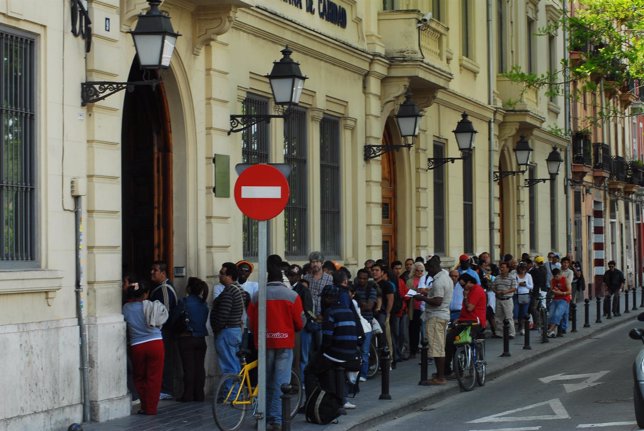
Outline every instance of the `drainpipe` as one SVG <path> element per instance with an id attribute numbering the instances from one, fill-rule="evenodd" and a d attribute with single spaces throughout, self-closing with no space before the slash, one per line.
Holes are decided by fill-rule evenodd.
<path id="1" fill-rule="evenodd" d="M 86 194 L 82 189 L 80 178 L 73 178 L 71 188 L 73 198 L 74 196 L 75 232 L 75 289 L 77 318 L 80 335 L 80 352 L 81 390 L 83 405 L 83 422 L 90 422 L 90 416 L 89 382 L 88 363 L 87 327 L 84 320 L 83 309 L 84 306 L 83 297 L 82 279 L 83 275 L 81 257 L 81 253 L 84 247 L 84 240 L 82 214 L 82 196 Z"/>
<path id="2" fill-rule="evenodd" d="M 489 165 L 488 173 L 489 199 L 488 206 L 489 228 L 489 250 L 491 262 L 495 261 L 495 252 L 494 248 L 495 234 L 494 207 L 494 162 L 495 158 L 494 145 L 494 130 L 496 109 L 493 109 L 492 119 L 488 120 Z M 493 48 L 492 28 L 493 24 L 492 19 L 493 15 L 492 6 L 492 0 L 487 0 L 487 36 L 488 58 L 492 59 Z M 493 61 L 488 61 L 488 105 L 492 107 L 494 100 L 494 66 Z"/>
<path id="3" fill-rule="evenodd" d="M 569 141 L 565 153 L 565 176 L 566 180 L 571 178 L 571 143 L 570 139 L 571 133 L 571 113 L 570 98 L 569 75 L 569 68 L 568 64 L 569 56 L 568 46 L 567 17 L 568 9 L 567 0 L 563 0 L 562 6 L 564 13 L 563 37 L 564 57 L 564 124 L 565 136 L 567 136 Z M 572 251 L 572 234 L 571 209 L 571 199 L 572 189 L 565 187 L 565 208 L 566 230 L 566 252 L 569 253 Z M 580 256 L 576 256 L 575 259 L 580 259 Z"/>

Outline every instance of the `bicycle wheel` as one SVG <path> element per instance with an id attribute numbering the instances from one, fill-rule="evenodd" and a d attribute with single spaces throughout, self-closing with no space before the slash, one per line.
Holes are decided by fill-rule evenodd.
<path id="1" fill-rule="evenodd" d="M 369 365 L 366 378 L 370 378 L 374 377 L 377 373 L 379 368 L 379 357 L 377 348 L 375 343 L 372 342 L 370 346 L 369 357 Z"/>
<path id="2" fill-rule="evenodd" d="M 486 363 L 484 359 L 484 352 L 485 346 L 483 342 L 480 342 L 477 346 L 476 356 L 477 356 L 475 365 L 476 371 L 476 381 L 479 386 L 484 386 L 486 382 Z"/>
<path id="3" fill-rule="evenodd" d="M 234 431 L 239 429 L 243 423 L 246 411 L 252 408 L 256 399 L 251 399 L 247 385 L 243 384 L 241 376 L 234 374 L 223 374 L 220 379 L 215 390 L 212 410 L 215 422 L 221 431 Z"/>
<path id="4" fill-rule="evenodd" d="M 460 387 L 465 391 L 471 391 L 475 384 L 475 373 L 474 364 L 471 357 L 471 349 L 469 345 L 466 345 L 457 347 L 453 360 L 453 370 Z"/>
<path id="5" fill-rule="evenodd" d="M 292 370 L 291 373 L 291 385 L 293 388 L 293 392 L 291 395 L 291 411 L 290 416 L 292 420 L 295 417 L 302 403 L 303 393 L 302 388 L 302 384 L 300 378 L 296 372 Z"/>

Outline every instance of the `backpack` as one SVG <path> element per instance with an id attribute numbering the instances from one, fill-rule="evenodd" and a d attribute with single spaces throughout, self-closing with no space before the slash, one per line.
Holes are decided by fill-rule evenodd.
<path id="1" fill-rule="evenodd" d="M 397 313 L 402 309 L 403 303 L 402 297 L 400 296 L 400 292 L 398 286 L 394 284 L 394 296 L 393 305 L 391 311 L 392 315 Z"/>
<path id="2" fill-rule="evenodd" d="M 342 401 L 339 397 L 332 393 L 324 391 L 320 386 L 316 386 L 308 398 L 305 404 L 305 409 L 306 421 L 312 423 L 324 425 L 332 422 L 340 416 L 339 410 L 343 406 Z"/>

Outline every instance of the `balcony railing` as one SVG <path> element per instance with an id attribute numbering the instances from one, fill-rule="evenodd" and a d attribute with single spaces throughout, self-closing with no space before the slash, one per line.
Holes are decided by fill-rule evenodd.
<path id="1" fill-rule="evenodd" d="M 607 172 L 611 172 L 611 165 L 612 167 L 610 152 L 610 147 L 608 144 L 598 143 L 593 143 L 593 168 L 603 170 Z"/>
<path id="2" fill-rule="evenodd" d="M 628 164 L 624 158 L 620 156 L 615 156 L 612 161 L 611 178 L 618 181 L 625 182 L 627 177 Z"/>
<path id="3" fill-rule="evenodd" d="M 573 146 L 573 158 L 572 162 L 576 164 L 581 164 L 589 166 L 593 166 L 592 159 L 593 161 L 592 146 L 589 135 L 585 134 L 577 133 L 573 136 L 572 142 Z"/>

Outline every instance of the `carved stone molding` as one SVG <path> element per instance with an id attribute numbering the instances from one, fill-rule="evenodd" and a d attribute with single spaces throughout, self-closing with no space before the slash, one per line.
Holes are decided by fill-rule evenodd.
<path id="1" fill-rule="evenodd" d="M 199 6 L 192 12 L 193 36 L 194 41 L 193 50 L 194 55 L 200 55 L 203 46 L 216 40 L 218 36 L 227 32 L 231 27 L 236 15 L 237 8 L 231 5 L 222 5 L 218 6 Z"/>
<path id="2" fill-rule="evenodd" d="M 499 136 L 498 141 L 499 143 L 499 147 L 501 147 L 501 143 L 510 138 L 516 135 L 519 128 L 519 124 L 515 122 L 508 123 L 507 122 L 500 124 L 499 131 Z"/>

